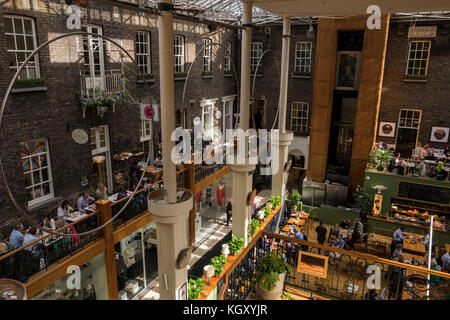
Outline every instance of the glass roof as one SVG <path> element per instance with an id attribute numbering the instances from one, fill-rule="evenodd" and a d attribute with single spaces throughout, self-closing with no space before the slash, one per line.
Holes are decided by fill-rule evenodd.
<path id="1" fill-rule="evenodd" d="M 201 20 L 213 21 L 238 26 L 241 24 L 241 18 L 243 11 L 243 3 L 239 0 L 173 0 L 176 14 L 184 15 Z M 391 19 L 396 20 L 414 21 L 427 20 L 450 20 L 450 11 L 441 11 L 437 12 L 405 13 L 392 14 Z M 283 22 L 279 16 L 263 10 L 257 7 L 253 6 L 253 23 L 257 25 L 276 24 Z M 136 4 L 142 7 L 157 9 L 157 1 L 151 0 L 118 0 L 121 2 L 126 2 Z M 315 17 L 292 17 L 292 24 L 308 24 L 317 20 Z"/>

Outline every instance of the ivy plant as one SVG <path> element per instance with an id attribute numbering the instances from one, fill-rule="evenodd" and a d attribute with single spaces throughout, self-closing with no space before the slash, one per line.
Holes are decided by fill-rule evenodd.
<path id="1" fill-rule="evenodd" d="M 284 262 L 280 255 L 275 252 L 270 252 L 264 256 L 264 258 L 258 261 L 256 267 L 256 271 L 255 280 L 260 283 L 265 290 L 269 292 L 274 290 L 276 284 L 279 279 L 279 275 L 288 272 L 292 272 L 292 267 L 288 263 Z"/>
<path id="2" fill-rule="evenodd" d="M 243 247 L 245 243 L 245 239 L 243 238 L 241 238 L 233 237 L 232 240 L 227 243 L 229 247 L 230 252 L 232 255 L 236 255 L 241 249 Z"/>
<path id="3" fill-rule="evenodd" d="M 215 275 L 215 276 L 219 276 L 221 273 L 227 261 L 227 259 L 222 253 L 221 255 L 211 258 L 211 260 L 210 264 L 214 267 Z"/>
<path id="4" fill-rule="evenodd" d="M 203 280 L 202 278 L 195 279 L 195 280 L 191 278 L 190 280 L 189 278 L 188 289 L 188 296 L 189 300 L 198 300 L 202 291 L 203 291 L 203 288 L 206 284 Z"/>
<path id="5" fill-rule="evenodd" d="M 106 112 L 116 104 L 120 104 L 124 103 L 125 99 L 130 95 L 130 91 L 126 90 L 122 93 L 117 93 L 109 94 L 97 87 L 95 90 L 95 94 L 94 97 L 81 97 L 81 106 L 84 114 L 85 111 L 88 107 L 92 107 L 97 113 L 98 117 L 103 117 Z"/>
<path id="6" fill-rule="evenodd" d="M 372 204 L 372 202 L 370 194 L 363 188 L 359 185 L 358 185 L 355 192 L 353 196 L 357 205 L 361 207 L 361 213 L 366 214 L 370 213 Z"/>

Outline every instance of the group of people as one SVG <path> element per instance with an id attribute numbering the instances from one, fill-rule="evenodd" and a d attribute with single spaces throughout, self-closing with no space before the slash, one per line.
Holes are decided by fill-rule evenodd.
<path id="1" fill-rule="evenodd" d="M 340 225 L 336 224 L 331 228 L 329 237 L 328 238 L 328 243 L 330 246 L 337 247 L 343 249 L 354 250 L 355 244 L 361 240 L 363 236 L 364 231 L 364 227 L 361 218 L 356 218 L 353 223 L 353 225 L 350 224 L 350 220 L 346 219 L 341 222 Z M 323 230 L 319 229 L 320 225 L 316 230 L 316 233 L 318 230 L 323 233 Z M 340 228 L 349 231 L 345 232 L 341 232 Z M 320 240 L 325 240 L 321 236 Z M 319 235 L 317 239 L 319 240 Z"/>

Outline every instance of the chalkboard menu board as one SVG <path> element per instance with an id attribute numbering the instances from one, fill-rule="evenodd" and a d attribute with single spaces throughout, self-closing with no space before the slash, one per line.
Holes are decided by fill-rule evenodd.
<path id="1" fill-rule="evenodd" d="M 400 181 L 398 189 L 398 198 L 405 198 L 413 200 L 423 201 L 440 204 L 449 205 L 450 201 L 450 188 L 434 186 Z"/>

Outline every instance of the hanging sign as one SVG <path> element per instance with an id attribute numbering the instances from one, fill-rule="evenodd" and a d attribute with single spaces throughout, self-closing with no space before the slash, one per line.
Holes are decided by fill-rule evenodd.
<path id="1" fill-rule="evenodd" d="M 140 104 L 141 121 L 142 120 L 150 120 L 159 121 L 159 117 L 158 106 L 157 104 Z"/>

